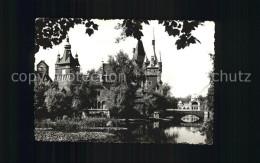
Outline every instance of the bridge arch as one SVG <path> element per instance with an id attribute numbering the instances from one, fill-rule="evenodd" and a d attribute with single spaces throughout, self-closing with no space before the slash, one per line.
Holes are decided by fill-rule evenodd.
<path id="1" fill-rule="evenodd" d="M 188 115 L 193 115 L 199 117 L 201 119 L 205 118 L 204 117 L 204 111 L 196 110 L 186 110 L 188 109 L 184 110 L 168 110 L 168 108 L 165 112 L 161 113 L 160 117 L 164 117 L 173 116 L 175 120 L 176 119 L 180 119 L 185 116 Z"/>

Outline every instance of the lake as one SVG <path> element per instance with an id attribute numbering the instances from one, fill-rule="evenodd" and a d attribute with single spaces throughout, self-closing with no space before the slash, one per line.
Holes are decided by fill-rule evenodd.
<path id="1" fill-rule="evenodd" d="M 81 128 L 80 130 L 62 131 L 64 130 L 56 130 L 52 128 L 35 128 L 35 140 L 40 141 L 62 141 L 85 142 L 102 142 L 125 143 L 155 143 L 159 144 L 166 143 L 176 144 L 180 143 L 191 144 L 213 144 L 213 121 L 206 118 L 199 120 L 197 116 L 188 115 L 174 122 L 174 118 L 170 120 L 164 120 L 159 121 L 153 120 L 131 121 L 119 121 L 115 122 L 109 121 L 106 126 Z"/>
<path id="2" fill-rule="evenodd" d="M 127 130 L 119 131 L 114 131 L 115 136 L 111 137 L 113 143 L 114 142 L 137 143 L 177 143 L 200 144 L 207 144 L 207 135 L 202 133 L 201 129 L 206 122 L 205 120 L 203 121 L 192 122 L 187 122 L 187 118 L 186 116 L 185 121 L 181 122 L 167 122 L 159 121 L 140 123 L 124 123 L 118 124 L 118 126 L 127 128 Z M 192 121 L 197 117 L 189 116 Z"/>

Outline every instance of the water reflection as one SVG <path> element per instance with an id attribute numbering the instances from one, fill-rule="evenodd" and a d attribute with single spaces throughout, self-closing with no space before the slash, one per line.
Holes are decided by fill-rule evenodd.
<path id="1" fill-rule="evenodd" d="M 172 127 L 165 129 L 165 133 L 167 137 L 174 137 L 176 138 L 175 142 L 177 143 L 181 143 L 198 144 L 205 144 L 205 141 L 206 137 L 201 135 L 201 134 L 198 127 Z M 175 136 L 178 135 L 178 137 Z"/>
<path id="2" fill-rule="evenodd" d="M 136 123 L 120 124 L 123 126 L 128 128 L 128 130 L 122 131 L 117 131 L 115 132 L 116 136 L 115 135 L 116 142 L 142 143 L 178 143 L 199 144 L 205 144 L 206 142 L 206 137 L 205 133 L 204 135 L 200 132 L 200 128 L 203 126 L 203 122 L 197 123 L 184 123 L 186 124 L 181 123 L 157 122 L 150 122 L 148 123 Z"/>
<path id="3" fill-rule="evenodd" d="M 199 120 L 199 117 L 198 117 L 194 115 L 187 115 L 183 117 L 180 119 L 184 122 L 195 122 Z"/>

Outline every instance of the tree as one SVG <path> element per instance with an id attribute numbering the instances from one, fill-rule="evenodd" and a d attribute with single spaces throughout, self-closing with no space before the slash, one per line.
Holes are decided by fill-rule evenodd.
<path id="1" fill-rule="evenodd" d="M 177 102 L 178 102 L 176 98 L 171 96 L 169 96 L 168 95 L 167 100 L 169 104 L 169 108 L 177 108 Z"/>
<path id="2" fill-rule="evenodd" d="M 206 136 L 206 143 L 211 144 L 213 143 L 213 132 L 214 126 L 213 122 L 214 108 L 214 76 L 214 67 L 213 65 L 213 70 L 209 73 L 210 83 L 210 87 L 209 87 L 206 99 L 207 103 L 208 110 L 211 111 L 211 114 L 208 121 L 204 122 L 202 128 L 200 130 L 204 136 L 205 134 Z M 213 54 L 209 54 L 212 62 L 214 65 L 215 59 L 215 55 Z"/>
<path id="3" fill-rule="evenodd" d="M 83 74 L 79 74 L 78 80 L 75 80 L 71 81 L 70 86 L 70 88 L 68 94 L 71 94 L 68 96 L 71 96 L 72 100 L 71 108 L 75 111 L 77 111 L 77 112 L 83 109 L 85 109 L 93 107 L 93 104 L 96 99 L 96 90 L 97 84 L 90 80 L 90 76 L 89 75 L 87 80 L 84 80 L 83 78 Z M 89 72 L 94 73 L 95 73 L 95 71 L 94 69 Z"/>
<path id="4" fill-rule="evenodd" d="M 144 96 L 144 101 L 146 108 L 145 106 L 146 110 L 146 115 L 147 117 L 151 116 L 151 115 L 154 111 L 163 110 L 167 109 L 171 105 L 169 100 L 166 97 L 159 93 L 152 90 L 151 91 L 150 90 L 146 96 Z"/>
<path id="5" fill-rule="evenodd" d="M 113 73 L 115 73 L 117 78 L 113 85 L 114 86 L 116 87 L 124 83 L 128 86 L 139 83 L 137 82 L 138 77 L 135 73 L 137 67 L 133 64 L 132 60 L 129 59 L 128 54 L 124 53 L 121 49 L 115 56 L 110 55 L 109 58 L 108 62 L 112 69 Z"/>
<path id="6" fill-rule="evenodd" d="M 201 103 L 205 101 L 207 99 L 201 95 L 200 96 L 199 94 L 198 99 Z"/>
<path id="7" fill-rule="evenodd" d="M 86 28 L 86 33 L 90 36 L 95 33 L 93 32 L 98 29 L 98 24 L 94 23 L 91 19 L 75 18 L 36 18 L 35 21 L 35 53 L 37 53 L 42 46 L 44 49 L 51 48 L 55 45 L 59 45 L 66 37 L 68 33 L 68 31 L 76 25 L 80 24 L 84 24 Z M 188 21 L 186 20 L 182 21 L 168 20 L 159 20 L 158 23 L 164 26 L 166 31 L 170 36 L 175 37 L 179 37 L 175 43 L 177 45 L 177 49 L 183 49 L 191 44 L 194 44 L 200 41 L 190 33 L 197 28 L 197 27 L 203 23 L 200 21 Z M 125 19 L 114 28 L 122 31 L 121 35 L 116 39 L 116 42 L 123 40 L 127 37 L 133 37 L 140 40 L 143 35 L 142 31 L 142 24 L 149 24 L 149 20 L 143 20 Z"/>
<path id="8" fill-rule="evenodd" d="M 112 91 L 113 91 L 115 95 L 114 95 L 116 103 L 116 106 L 112 106 L 112 107 L 117 109 L 118 107 L 119 114 L 124 117 L 130 116 L 135 111 L 133 108 L 135 104 L 135 95 L 136 91 L 139 87 L 139 82 L 141 78 L 137 75 L 136 74 L 136 68 L 137 68 L 129 58 L 127 54 L 122 51 L 121 51 L 114 56 L 109 56 L 109 63 L 114 74 L 115 72 L 117 79 L 112 85 Z"/>
<path id="9" fill-rule="evenodd" d="M 40 119 L 45 117 L 46 115 L 47 110 L 45 104 L 44 99 L 45 101 L 45 93 L 50 87 L 50 83 L 48 82 L 41 82 L 37 80 L 35 80 L 34 85 L 34 105 L 35 111 L 34 109 L 35 117 L 36 119 Z"/>
<path id="10" fill-rule="evenodd" d="M 214 70 L 215 70 L 213 66 L 213 70 L 212 70 L 209 75 L 210 81 L 210 86 L 208 90 L 207 97 L 207 103 L 209 111 L 212 111 L 213 113 L 214 103 L 214 78 L 213 73 L 214 75 Z M 215 55 L 211 54 L 209 54 L 211 58 L 211 60 L 214 64 L 215 59 Z"/>
<path id="11" fill-rule="evenodd" d="M 68 96 L 65 91 L 61 90 L 60 90 L 55 86 L 57 85 L 53 85 L 45 94 L 46 98 L 45 99 L 46 107 L 51 116 L 52 120 L 53 119 L 57 117 L 61 117 L 64 115 L 68 115 L 69 112 L 71 107 L 71 96 Z"/>
<path id="12" fill-rule="evenodd" d="M 163 25 L 165 27 L 165 31 L 167 32 L 169 36 L 176 37 L 178 37 L 177 42 L 176 40 L 175 45 L 177 45 L 177 49 L 183 49 L 191 44 L 199 43 L 201 42 L 190 33 L 198 27 L 198 26 L 203 24 L 203 22 L 201 21 L 194 21 L 196 20 L 190 21 L 186 20 L 182 21 L 170 20 L 159 20 L 158 23 Z M 142 31 L 142 25 L 145 24 L 149 24 L 149 20 L 143 20 L 125 19 L 127 20 L 123 20 L 123 22 L 118 24 L 115 28 L 116 29 L 121 29 L 122 31 L 121 35 L 116 39 L 117 44 L 120 40 L 124 40 L 127 37 L 133 37 L 139 40 L 140 40 L 143 35 Z"/>
<path id="13" fill-rule="evenodd" d="M 94 30 L 98 30 L 98 25 L 94 23 L 91 19 L 75 18 L 38 18 L 36 19 L 35 20 L 35 53 L 37 53 L 38 52 L 40 47 L 43 47 L 44 49 L 51 48 L 55 45 L 59 45 L 66 37 L 69 30 L 78 24 L 84 24 L 86 27 L 86 32 L 90 37 L 94 32 Z"/>
<path id="14" fill-rule="evenodd" d="M 184 103 L 185 102 L 186 103 L 190 101 L 191 99 L 191 95 L 187 95 L 186 97 L 182 98 L 178 98 L 178 101 L 182 101 Z"/>
<path id="15" fill-rule="evenodd" d="M 168 97 L 166 96 L 170 96 L 170 91 L 171 87 L 166 83 L 162 84 L 162 89 L 161 87 L 163 96 Z"/>

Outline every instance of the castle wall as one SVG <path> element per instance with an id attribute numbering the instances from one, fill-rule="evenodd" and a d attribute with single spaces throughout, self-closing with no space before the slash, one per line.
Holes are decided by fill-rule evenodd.
<path id="1" fill-rule="evenodd" d="M 146 79 L 146 89 L 144 90 L 149 91 L 152 89 L 154 89 L 157 85 L 157 76 L 147 76 Z"/>
<path id="2" fill-rule="evenodd" d="M 71 70 L 69 69 L 71 69 L 68 65 L 67 67 L 65 66 L 61 66 L 63 67 L 59 67 L 55 68 L 55 74 L 60 75 L 62 74 L 62 70 L 65 70 L 65 73 L 68 74 L 69 74 Z"/>

